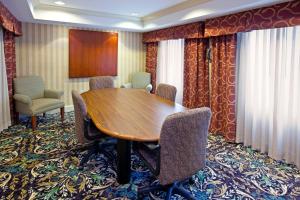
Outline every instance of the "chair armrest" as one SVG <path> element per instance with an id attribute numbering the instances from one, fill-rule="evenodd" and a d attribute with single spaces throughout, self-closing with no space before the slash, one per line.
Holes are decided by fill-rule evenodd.
<path id="1" fill-rule="evenodd" d="M 158 152 L 160 149 L 160 145 L 159 144 L 151 143 L 143 143 L 140 145 L 144 146 L 145 149 L 147 149 L 147 151 Z"/>
<path id="2" fill-rule="evenodd" d="M 122 84 L 121 87 L 122 88 L 132 88 L 132 83 L 124 83 L 126 84 Z"/>
<path id="3" fill-rule="evenodd" d="M 18 94 L 16 94 L 13 96 L 14 100 L 15 100 L 28 105 L 30 106 L 32 105 L 32 101 L 30 97 L 26 95 Z"/>
<path id="4" fill-rule="evenodd" d="M 151 170 L 155 175 L 159 175 L 160 171 L 160 150 L 161 148 L 159 144 L 147 143 L 138 143 L 137 148 L 137 152 L 145 163 Z M 154 169 L 142 155 L 139 151 L 140 148 L 149 154 L 155 157 L 156 161 L 155 165 L 156 165 Z"/>
<path id="5" fill-rule="evenodd" d="M 53 90 L 46 89 L 44 92 L 44 96 L 45 98 L 49 98 L 60 99 L 60 98 L 63 94 L 63 91 Z"/>
<path id="6" fill-rule="evenodd" d="M 146 91 L 150 93 L 153 87 L 152 88 L 152 84 L 148 84 L 145 89 L 146 89 Z"/>
<path id="7" fill-rule="evenodd" d="M 90 133 L 91 126 L 95 126 L 94 125 L 91 119 L 90 120 L 90 116 L 89 118 L 88 116 L 84 118 L 84 136 L 86 139 L 91 141 L 101 139 L 107 136 L 103 134 L 92 135 L 88 134 Z"/>

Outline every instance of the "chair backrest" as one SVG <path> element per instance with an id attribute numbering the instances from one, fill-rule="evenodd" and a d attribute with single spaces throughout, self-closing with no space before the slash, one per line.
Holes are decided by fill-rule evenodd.
<path id="1" fill-rule="evenodd" d="M 87 110 L 86 105 L 81 95 L 76 91 L 72 90 L 72 97 L 74 106 L 75 122 L 75 132 L 79 143 L 83 144 L 87 142 L 87 141 L 84 136 L 84 120 L 87 116 Z"/>
<path id="2" fill-rule="evenodd" d="M 14 90 L 16 94 L 20 94 L 29 96 L 32 99 L 36 99 L 45 97 L 44 96 L 44 92 L 45 88 L 44 83 L 42 78 L 38 76 L 25 76 L 21 77 L 18 77 L 14 79 Z"/>
<path id="3" fill-rule="evenodd" d="M 145 89 L 148 84 L 150 84 L 151 80 L 151 76 L 150 73 L 144 72 L 138 72 L 134 74 L 132 78 L 132 88 L 138 88 Z"/>
<path id="4" fill-rule="evenodd" d="M 176 87 L 168 84 L 164 84 L 163 83 L 159 84 L 156 91 L 156 95 L 160 96 L 161 97 L 169 100 L 175 102 L 177 90 Z"/>
<path id="5" fill-rule="evenodd" d="M 164 185 L 170 184 L 176 181 L 180 181 L 190 177 L 205 167 L 206 150 L 208 133 L 211 116 L 211 112 L 209 108 L 201 108 L 193 109 L 178 113 L 173 114 L 167 117 L 163 124 L 159 143 L 161 147 L 160 158 L 160 170 L 159 179 L 161 184 Z"/>
<path id="6" fill-rule="evenodd" d="M 89 84 L 90 90 L 100 89 L 105 88 L 114 88 L 114 81 L 112 77 L 110 76 L 100 76 L 98 77 L 94 77 L 89 80 Z"/>

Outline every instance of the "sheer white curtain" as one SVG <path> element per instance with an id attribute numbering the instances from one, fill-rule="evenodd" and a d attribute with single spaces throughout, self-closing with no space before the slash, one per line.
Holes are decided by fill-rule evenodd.
<path id="1" fill-rule="evenodd" d="M 239 34 L 238 40 L 238 92 L 237 115 L 237 142 L 242 142 L 247 146 L 251 146 L 255 149 L 268 153 L 270 157 L 279 160 L 285 160 L 289 163 L 295 163 L 300 169 L 300 26 L 294 27 L 253 31 Z"/>
<path id="2" fill-rule="evenodd" d="M 177 103 L 182 104 L 183 94 L 183 84 L 184 62 L 184 39 L 180 39 L 176 40 L 168 40 L 159 42 L 158 57 L 157 73 L 156 82 L 156 86 L 160 83 L 166 83 L 174 86 L 177 88 L 176 101 Z"/>
<path id="3" fill-rule="evenodd" d="M 7 128 L 11 125 L 10 111 L 9 102 L 9 98 L 7 81 L 7 77 L 6 70 L 4 53 L 4 49 L 3 32 L 2 27 L 0 27 L 0 98 L 1 102 L 0 109 L 0 131 Z"/>

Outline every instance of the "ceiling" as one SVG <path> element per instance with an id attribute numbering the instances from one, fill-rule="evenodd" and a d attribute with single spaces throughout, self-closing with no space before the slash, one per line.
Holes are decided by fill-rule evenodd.
<path id="1" fill-rule="evenodd" d="M 246 10 L 288 1 L 289 0 L 199 0 L 87 0 L 59 0 L 65 3 L 61 5 L 54 4 L 57 0 L 1 0 L 20 21 L 30 22 L 60 24 L 66 24 L 72 26 L 126 30 L 141 32 L 182 24 L 193 22 Z"/>
<path id="2" fill-rule="evenodd" d="M 145 16 L 158 11 L 175 5 L 183 2 L 187 0 L 88 0 L 88 4 L 86 0 L 64 0 L 65 5 L 61 6 L 65 8 L 70 8 L 81 9 L 90 11 L 108 13 L 122 15 L 126 15 L 130 16 L 133 12 L 139 16 Z M 54 0 L 38 0 L 42 4 L 51 5 L 55 5 Z"/>

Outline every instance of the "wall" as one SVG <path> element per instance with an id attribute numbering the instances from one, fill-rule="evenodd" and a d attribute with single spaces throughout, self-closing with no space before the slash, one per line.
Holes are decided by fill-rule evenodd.
<path id="1" fill-rule="evenodd" d="M 71 91 L 74 89 L 82 92 L 88 90 L 88 78 L 84 78 L 68 79 L 68 33 L 69 27 L 61 25 L 47 25 L 41 24 L 23 23 L 22 26 L 23 36 L 16 39 L 16 52 L 17 72 L 17 76 L 32 75 L 40 75 L 45 81 L 46 88 L 62 90 L 64 91 L 64 100 L 66 105 L 72 105 Z M 145 70 L 145 54 L 144 47 L 142 43 L 142 33 L 124 32 L 118 31 L 119 36 L 118 47 L 118 75 L 115 79 L 115 83 L 117 87 L 131 80 L 131 75 L 135 72 Z"/>

